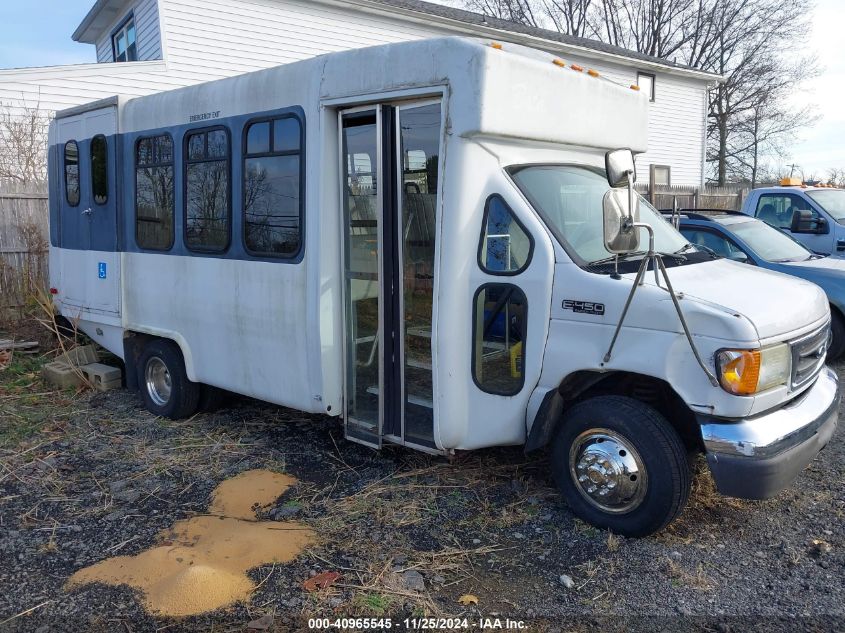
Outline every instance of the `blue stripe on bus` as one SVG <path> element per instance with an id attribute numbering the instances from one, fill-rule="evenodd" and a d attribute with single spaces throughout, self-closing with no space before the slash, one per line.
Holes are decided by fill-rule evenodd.
<path id="1" fill-rule="evenodd" d="M 91 222 L 91 230 L 87 238 L 68 223 L 81 221 L 75 214 L 81 214 L 89 205 L 83 203 L 90 196 L 90 138 L 76 140 L 79 145 L 80 186 L 82 200 L 76 208 L 67 204 L 65 194 L 63 143 L 52 146 L 49 153 L 50 236 L 52 246 L 73 250 L 91 250 L 255 261 L 297 263 L 303 261 L 305 245 L 305 200 L 306 122 L 304 110 L 300 105 L 268 111 L 252 113 L 193 123 L 126 133 L 108 137 L 109 156 L 109 199 L 105 206 L 92 205 L 92 219 L 103 218 L 96 211 L 107 211 L 113 221 Z M 292 115 L 299 119 L 301 130 L 300 155 L 300 249 L 294 257 L 278 257 L 254 255 L 247 252 L 244 239 L 243 204 L 243 138 L 246 123 L 255 118 L 283 116 Z M 185 133 L 212 126 L 226 126 L 231 133 L 231 238 L 229 247 L 223 252 L 197 252 L 187 248 L 184 233 L 183 138 Z M 139 248 L 135 238 L 135 145 L 138 138 L 170 134 L 173 139 L 175 189 L 173 222 L 175 234 L 173 246 L 167 251 Z M 105 248 L 92 248 L 94 243 Z"/>

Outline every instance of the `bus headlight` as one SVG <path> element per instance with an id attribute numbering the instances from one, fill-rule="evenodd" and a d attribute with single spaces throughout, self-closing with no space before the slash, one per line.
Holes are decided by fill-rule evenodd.
<path id="1" fill-rule="evenodd" d="M 722 350 L 716 355 L 717 372 L 723 389 L 734 395 L 751 395 L 778 386 L 787 384 L 790 374 L 791 356 L 788 344 L 779 344 L 759 350 Z"/>

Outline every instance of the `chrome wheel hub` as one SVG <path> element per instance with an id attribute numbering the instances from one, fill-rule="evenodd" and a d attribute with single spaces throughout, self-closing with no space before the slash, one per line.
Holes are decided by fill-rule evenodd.
<path id="1" fill-rule="evenodd" d="M 147 390 L 150 397 L 155 404 L 159 406 L 164 406 L 169 402 L 172 390 L 172 382 L 170 373 L 165 364 L 159 357 L 152 357 L 147 361 L 145 372 L 145 381 Z"/>
<path id="2" fill-rule="evenodd" d="M 647 471 L 636 449 L 624 436 L 607 429 L 592 429 L 577 436 L 570 449 L 569 464 L 570 475 L 577 489 L 586 500 L 603 511 L 613 513 L 623 513 L 631 511 L 641 504 L 647 489 Z"/>

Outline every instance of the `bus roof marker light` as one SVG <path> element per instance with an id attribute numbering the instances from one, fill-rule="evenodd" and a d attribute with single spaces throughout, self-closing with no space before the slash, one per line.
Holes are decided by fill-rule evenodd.
<path id="1" fill-rule="evenodd" d="M 495 42 L 491 42 L 490 46 L 495 49 L 500 50 L 503 48 L 501 43 Z"/>
<path id="2" fill-rule="evenodd" d="M 596 77 L 596 78 L 600 77 L 600 73 L 597 71 L 593 69 L 590 69 L 586 72 L 592 77 Z"/>
<path id="3" fill-rule="evenodd" d="M 552 59 L 552 63 L 559 67 L 563 68 L 567 67 L 564 61 L 558 58 Z"/>
<path id="4" fill-rule="evenodd" d="M 640 91 L 640 86 L 639 86 L 635 84 L 631 84 L 630 87 L 630 89 L 636 91 Z"/>
<path id="5" fill-rule="evenodd" d="M 579 72 L 583 72 L 584 68 L 576 64 L 571 64 L 570 67 L 573 70 Z"/>

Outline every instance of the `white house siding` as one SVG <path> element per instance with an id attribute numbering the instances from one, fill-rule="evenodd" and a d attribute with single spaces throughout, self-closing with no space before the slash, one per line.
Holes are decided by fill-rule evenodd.
<path id="1" fill-rule="evenodd" d="M 444 35 L 453 33 L 444 29 L 428 28 L 399 19 L 364 13 L 359 10 L 328 6 L 319 3 L 281 0 L 160 0 L 167 39 L 167 59 L 172 72 L 187 79 L 209 80 L 292 62 L 324 53 L 400 41 Z"/>
<path id="2" fill-rule="evenodd" d="M 139 0 L 134 7 L 138 61 L 159 60 L 163 58 L 161 33 L 159 15 L 158 0 Z M 113 30 L 123 23 L 133 10 L 130 6 L 104 32 L 96 44 L 98 62 L 103 63 L 113 62 L 113 54 L 111 36 Z"/>
<path id="3" fill-rule="evenodd" d="M 117 64 L 87 64 L 49 67 L 21 70 L 0 70 L 0 105 L 8 107 L 15 111 L 23 105 L 53 112 L 118 94 L 132 97 L 180 87 L 184 85 L 166 73 L 166 63 L 160 61 Z"/>
<path id="4" fill-rule="evenodd" d="M 676 77 L 662 77 L 658 75 L 655 87 L 656 100 L 651 105 L 649 121 L 649 151 L 638 159 L 638 178 L 640 182 L 648 182 L 648 164 L 671 166 L 671 185 L 700 185 L 704 183 L 704 147 L 706 128 L 707 93 L 699 85 Z"/>

